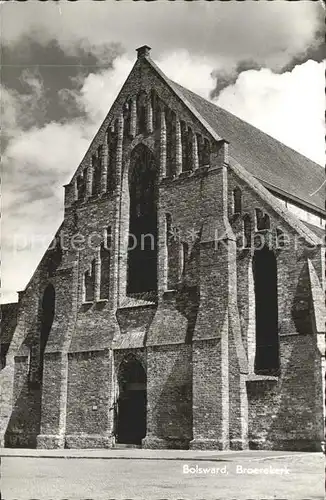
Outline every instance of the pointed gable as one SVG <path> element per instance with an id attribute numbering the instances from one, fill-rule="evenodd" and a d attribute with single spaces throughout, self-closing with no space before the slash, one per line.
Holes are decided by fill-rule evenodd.
<path id="1" fill-rule="evenodd" d="M 325 174 L 323 168 L 314 162 L 253 126 L 169 79 L 156 65 L 149 56 L 150 47 L 144 46 L 137 49 L 138 57 L 131 71 L 72 179 L 76 178 L 81 175 L 82 180 L 85 168 L 91 161 L 92 156 L 99 146 L 104 143 L 107 131 L 110 126 L 114 130 L 116 117 L 121 111 L 121 102 L 128 99 L 133 90 L 136 95 L 143 84 L 153 90 L 160 87 L 159 96 L 171 109 L 184 114 L 188 112 L 188 118 L 185 122 L 186 126 L 199 126 L 201 135 L 207 135 L 214 142 L 220 143 L 224 141 L 229 143 L 229 151 L 230 161 L 234 161 L 243 167 L 256 178 L 270 191 L 277 196 L 292 201 L 296 204 L 320 214 L 325 214 L 324 193 Z"/>

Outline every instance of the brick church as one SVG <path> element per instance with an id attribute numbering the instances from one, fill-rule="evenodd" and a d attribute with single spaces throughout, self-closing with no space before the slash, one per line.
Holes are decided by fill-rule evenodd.
<path id="1" fill-rule="evenodd" d="M 126 444 L 148 448 L 321 450 L 324 432 L 324 284 L 323 229 L 325 216 L 323 187 L 324 173 L 320 166 L 238 118 L 170 80 L 152 61 L 149 47 L 143 46 L 127 79 L 65 191 L 64 220 L 24 291 L 19 292 L 19 303 L 2 305 L 0 434 L 3 446 L 51 448 L 103 448 Z"/>

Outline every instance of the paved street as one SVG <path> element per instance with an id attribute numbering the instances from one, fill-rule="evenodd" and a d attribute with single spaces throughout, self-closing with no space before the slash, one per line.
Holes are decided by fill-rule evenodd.
<path id="1" fill-rule="evenodd" d="M 2 500 L 51 500 L 76 499 L 109 500 L 135 499 L 156 500 L 171 499 L 203 500 L 224 499 L 222 500 L 273 499 L 299 500 L 308 499 L 315 500 L 324 498 L 324 463 L 322 455 L 309 453 L 247 452 L 204 452 L 135 450 L 91 452 L 69 450 L 64 454 L 66 458 L 44 458 L 37 455 L 37 450 L 34 457 L 4 456 L 2 460 Z M 15 450 L 16 454 L 23 453 L 19 450 Z"/>

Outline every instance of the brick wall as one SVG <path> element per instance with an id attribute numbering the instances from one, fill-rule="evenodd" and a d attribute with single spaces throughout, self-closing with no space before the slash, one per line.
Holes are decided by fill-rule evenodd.
<path id="1" fill-rule="evenodd" d="M 67 402 L 66 447 L 107 447 L 111 441 L 112 423 L 111 412 L 109 411 L 112 376 L 112 353 L 106 350 L 100 351 L 89 351 L 69 354 L 68 387 Z"/>
<path id="2" fill-rule="evenodd" d="M 278 297 L 280 349 L 280 377 L 253 377 L 255 342 L 254 304 L 255 300 L 251 265 L 252 251 L 237 249 L 237 290 L 242 336 L 247 347 L 249 370 L 247 385 L 249 416 L 249 445 L 256 448 L 295 449 L 319 449 L 322 438 L 322 386 L 320 379 L 322 360 L 317 348 L 316 336 L 313 332 L 313 311 L 308 269 L 308 256 L 316 261 L 316 269 L 320 260 L 321 248 L 309 249 L 293 228 L 288 224 L 270 207 L 255 195 L 252 190 L 232 173 L 229 177 L 229 216 L 234 231 L 241 233 L 241 225 L 238 217 L 233 216 L 231 209 L 232 192 L 236 186 L 240 186 L 242 193 L 242 216 L 248 212 L 254 222 L 254 209 L 259 207 L 270 216 L 270 230 L 267 234 L 275 253 L 277 261 Z M 288 236 L 287 248 L 275 249 L 276 229 L 280 229 Z"/>
<path id="3" fill-rule="evenodd" d="M 89 168 L 93 156 L 105 142 L 109 128 L 114 126 L 116 150 L 111 167 L 112 184 L 108 192 L 75 201 L 75 176 L 66 188 L 64 223 L 61 228 L 67 241 L 79 233 L 86 240 L 94 233 L 99 234 L 98 245 L 104 240 L 103 231 L 110 225 L 112 229 L 112 244 L 109 293 L 105 300 L 85 302 L 83 292 L 84 275 L 98 255 L 98 247 L 64 248 L 61 261 L 51 277 L 48 268 L 49 251 L 45 255 L 20 300 L 17 323 L 3 376 L 8 384 L 5 413 L 9 414 L 13 394 L 16 402 L 7 434 L 9 441 L 31 446 L 36 440 L 39 447 L 112 446 L 113 413 L 110 408 L 116 397 L 117 387 L 115 376 L 119 363 L 130 350 L 136 350 L 147 366 L 148 433 L 143 446 L 154 447 L 167 446 L 222 449 L 247 447 L 248 441 L 255 447 L 316 448 L 321 432 L 321 359 L 313 326 L 314 321 L 307 258 L 313 263 L 318 277 L 322 282 L 320 250 L 307 249 L 301 240 L 295 245 L 297 231 L 243 179 L 227 166 L 227 147 L 213 142 L 209 133 L 144 60 L 140 59 L 135 66 L 75 174 Z M 131 151 L 142 141 L 152 152 L 161 176 L 158 194 L 158 294 L 131 297 L 126 294 L 126 282 L 129 205 L 128 177 Z M 289 235 L 290 249 L 276 250 L 278 270 L 278 294 L 281 373 L 277 378 L 254 377 L 255 333 L 254 289 L 252 271 L 252 250 L 241 248 L 242 218 L 245 213 L 251 216 L 255 240 L 255 208 L 270 216 L 270 229 L 258 234 L 273 247 L 278 229 Z M 127 125 L 121 114 L 126 100 L 144 90 L 149 93 L 153 87 L 169 121 L 172 112 L 194 132 L 211 141 L 212 151 L 210 166 L 175 174 L 181 160 L 173 148 L 164 149 L 165 137 L 164 127 L 144 135 L 129 136 L 123 128 Z M 40 342 L 39 316 L 43 293 L 48 283 L 52 283 L 56 292 L 55 316 L 45 353 L 43 383 L 31 387 L 28 376 L 30 348 Z M 179 233 L 170 251 L 170 262 L 174 275 L 173 285 L 168 284 L 166 213 L 171 215 L 171 224 Z M 242 192 L 242 214 L 233 215 L 233 191 L 238 186 Z M 9 381 L 15 366 L 17 375 L 11 392 Z M 180 250 L 186 242 L 189 250 L 181 256 Z M 159 112 L 155 122 L 165 123 Z M 167 123 L 167 135 L 171 134 L 171 123 Z M 42 397 L 42 418 L 39 402 Z M 216 235 L 222 239 L 217 245 Z"/>
<path id="4" fill-rule="evenodd" d="M 148 403 L 147 416 L 147 436 L 145 442 L 145 447 L 187 447 L 192 437 L 192 393 L 191 346 L 187 345 L 154 346 L 147 349 L 147 399 Z"/>

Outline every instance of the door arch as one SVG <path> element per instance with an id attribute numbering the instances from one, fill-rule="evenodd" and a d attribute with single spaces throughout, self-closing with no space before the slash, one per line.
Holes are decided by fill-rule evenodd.
<path id="1" fill-rule="evenodd" d="M 121 361 L 118 371 L 118 377 L 119 394 L 117 403 L 116 420 L 116 433 L 117 443 L 141 445 L 141 440 L 146 436 L 146 417 L 147 395 L 146 387 L 147 381 L 146 373 L 140 361 L 133 355 L 128 355 Z"/>

